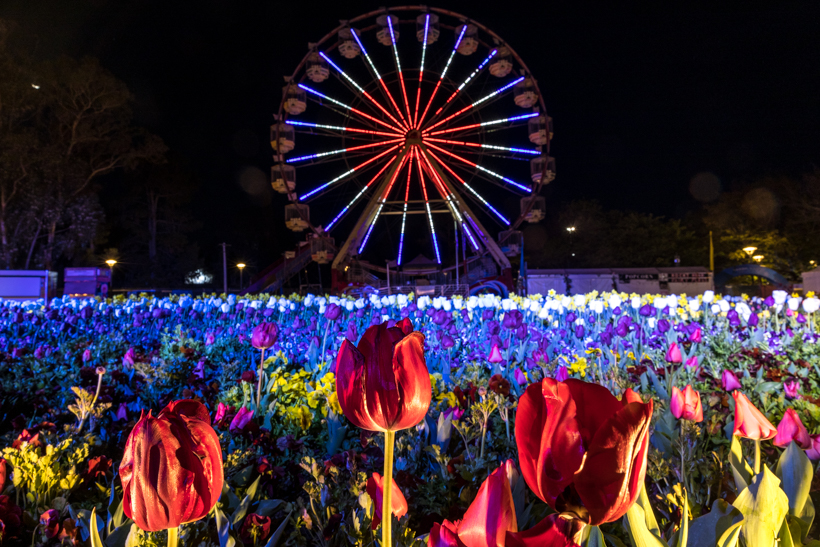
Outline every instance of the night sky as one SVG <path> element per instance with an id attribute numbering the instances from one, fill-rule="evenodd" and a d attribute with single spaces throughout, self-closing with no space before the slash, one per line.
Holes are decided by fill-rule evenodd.
<path id="1" fill-rule="evenodd" d="M 697 173 L 712 172 L 725 188 L 769 174 L 799 175 L 820 165 L 820 2 L 601 3 L 572 0 L 547 2 L 443 2 L 434 5 L 458 11 L 490 27 L 514 47 L 537 77 L 556 131 L 550 154 L 557 160 L 557 179 L 543 191 L 551 208 L 573 199 L 597 199 L 606 206 L 679 217 L 698 207 L 690 192 L 690 181 Z M 283 227 L 284 197 L 270 192 L 252 197 L 239 186 L 240 173 L 251 167 L 268 174 L 272 162 L 267 131 L 280 100 L 283 79 L 307 52 L 307 47 L 343 20 L 380 6 L 382 2 L 248 2 L 235 0 L 195 2 L 141 0 L 136 2 L 52 0 L 2 0 L 0 17 L 17 21 L 40 59 L 61 55 L 98 57 L 105 67 L 126 83 L 135 96 L 136 121 L 162 137 L 176 158 L 195 172 L 202 185 L 193 208 L 203 227 L 196 237 L 210 265 L 218 258 L 218 242 L 231 242 L 233 256 L 263 267 L 297 238 Z"/>

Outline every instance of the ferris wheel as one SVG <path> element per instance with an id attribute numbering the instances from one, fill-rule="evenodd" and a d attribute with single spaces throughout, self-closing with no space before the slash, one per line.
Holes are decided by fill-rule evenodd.
<path id="1" fill-rule="evenodd" d="M 289 198 L 285 210 L 286 227 L 294 231 L 312 230 L 318 251 L 312 255 L 319 263 L 333 261 L 334 274 L 363 259 L 377 244 L 383 255 L 387 245 L 398 268 L 410 259 L 410 240 L 418 250 L 421 234 L 426 242 L 420 250 L 441 266 L 448 260 L 443 251 L 442 230 L 454 231 L 473 256 L 491 256 L 502 270 L 510 268 L 508 248 L 503 245 L 523 222 L 539 222 L 545 215 L 544 199 L 538 192 L 555 177 L 555 164 L 548 151 L 553 128 L 536 80 L 514 49 L 486 26 L 451 11 L 420 5 L 377 10 L 343 22 L 317 42 L 309 45 L 309 51 L 286 81 L 280 106 L 270 133 L 273 151 L 272 187 Z"/>

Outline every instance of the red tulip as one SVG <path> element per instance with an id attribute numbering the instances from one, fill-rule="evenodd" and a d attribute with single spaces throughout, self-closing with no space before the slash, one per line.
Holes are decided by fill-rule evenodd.
<path id="1" fill-rule="evenodd" d="M 764 440 L 773 438 L 777 434 L 777 430 L 768 420 L 749 400 L 744 394 L 738 391 L 733 391 L 733 396 L 735 403 L 735 418 L 733 435 L 755 440 Z"/>
<path id="2" fill-rule="evenodd" d="M 415 426 L 423 419 L 427 412 L 431 398 L 431 383 L 423 352 L 424 336 L 418 332 L 412 332 L 413 325 L 406 317 L 394 327 L 388 327 L 387 323 L 372 326 L 366 330 L 357 347 L 347 340 L 343 341 L 337 357 L 336 386 L 339 403 L 346 417 L 356 426 L 371 431 L 395 431 Z"/>
<path id="3" fill-rule="evenodd" d="M 677 343 L 672 343 L 668 349 L 666 355 L 666 360 L 671 363 L 681 363 L 683 359 L 681 351 Z"/>
<path id="4" fill-rule="evenodd" d="M 670 402 L 670 408 L 676 419 L 682 419 L 697 422 L 703 422 L 703 409 L 699 393 L 692 388 L 691 385 L 687 385 L 682 393 L 676 386 L 673 386 Z"/>
<path id="5" fill-rule="evenodd" d="M 777 433 L 773 441 L 774 446 L 785 447 L 793 440 L 802 448 L 809 449 L 813 447 L 813 442 L 799 416 L 793 409 L 789 408 L 785 412 L 784 416 L 777 427 Z"/>
<path id="6" fill-rule="evenodd" d="M 452 523 L 446 520 L 441 524 L 434 524 L 428 537 L 428 547 L 573 547 L 583 525 L 579 520 L 566 521 L 554 513 L 533 528 L 524 532 L 519 532 L 510 484 L 508 477 L 514 470 L 512 459 L 508 460 L 505 464 L 496 469 L 482 484 L 475 499 L 467 510 L 462 520 Z"/>
<path id="7" fill-rule="evenodd" d="M 466 512 L 458 527 L 458 538 L 467 547 L 504 547 L 506 539 L 507 532 L 518 532 L 518 527 L 511 489 L 508 478 L 507 468 L 513 465 L 512 460 L 507 460 L 504 465 L 497 468 L 482 484 L 474 500 Z"/>
<path id="8" fill-rule="evenodd" d="M 209 411 L 200 403 L 191 399 L 170 402 L 155 418 L 150 413 L 141 416 L 128 438 L 120 468 L 120 475 L 123 486 L 123 509 L 126 516 L 134 520 L 139 528 L 146 531 L 156 531 L 177 527 L 181 524 L 198 520 L 206 516 L 215 505 L 221 494 L 223 483 L 222 453 L 218 438 L 210 423 Z"/>
<path id="9" fill-rule="evenodd" d="M 373 530 L 377 529 L 381 521 L 383 498 L 383 480 L 380 474 L 374 472 L 367 481 L 366 488 L 368 494 L 374 502 L 375 508 L 371 526 Z M 392 481 L 391 507 L 393 515 L 400 518 L 406 514 L 408 510 L 408 505 L 404 496 L 395 481 Z"/>
<path id="10" fill-rule="evenodd" d="M 522 473 L 527 483 L 537 496 L 560 512 L 575 512 L 581 520 L 593 525 L 614 521 L 621 517 L 637 499 L 645 477 L 648 451 L 648 431 L 653 408 L 652 400 L 644 404 L 638 395 L 628 388 L 620 402 L 603 386 L 572 379 L 560 383 L 546 377 L 541 383 L 530 385 L 519 400 L 515 433 Z"/>

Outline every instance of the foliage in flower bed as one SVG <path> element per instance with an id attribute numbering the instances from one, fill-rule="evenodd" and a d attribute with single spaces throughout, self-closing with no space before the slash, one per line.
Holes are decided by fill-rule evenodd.
<path id="1" fill-rule="evenodd" d="M 373 474 L 383 472 L 385 436 L 357 428 L 343 415 L 335 378 L 338 351 L 345 338 L 356 344 L 369 326 L 406 319 L 424 336 L 424 355 L 430 376 L 431 400 L 426 416 L 418 425 L 396 432 L 393 477 L 408 507 L 392 528 L 395 545 L 421 544 L 432 528 L 442 535 L 442 522 L 462 519 L 475 500 L 494 488 L 506 469 L 518 531 L 532 529 L 554 512 L 522 477 L 521 438 L 516 438 L 516 414 L 522 396 L 549 378 L 598 383 L 621 399 L 631 389 L 652 408 L 645 490 L 638 502 L 646 516 L 651 503 L 658 536 L 678 541 L 687 522 L 690 546 L 721 510 L 731 522 L 732 505 L 743 491 L 743 443 L 733 435 L 736 390 L 745 394 L 770 422 L 800 432 L 794 417 L 806 428 L 806 436 L 792 435 L 813 461 L 820 457 L 820 361 L 816 317 L 820 300 L 777 293 L 770 299 L 636 295 L 593 293 L 572 298 L 553 295 L 505 299 L 487 296 L 448 300 L 399 296 L 355 300 L 318 297 L 120 299 L 105 301 L 3 302 L 0 308 L 0 450 L 0 518 L 3 544 L 91 544 L 92 510 L 106 545 L 165 545 L 167 532 L 140 532 L 123 510 L 122 462 L 128 436 L 149 408 L 155 417 L 170 402 L 189 398 L 204 404 L 222 449 L 225 480 L 220 500 L 209 516 L 180 527 L 180 542 L 187 545 L 377 545 Z M 637 542 L 630 513 L 600 527 L 610 544 Z M 763 440 L 760 461 L 776 471 L 785 450 Z M 812 519 L 795 517 L 796 545 L 808 540 Z M 252 338 L 262 323 L 275 324 L 264 344 Z M 703 420 L 693 421 L 692 388 L 699 394 Z M 538 440 L 543 433 L 534 426 L 523 434 Z M 755 445 L 745 445 L 751 463 Z"/>

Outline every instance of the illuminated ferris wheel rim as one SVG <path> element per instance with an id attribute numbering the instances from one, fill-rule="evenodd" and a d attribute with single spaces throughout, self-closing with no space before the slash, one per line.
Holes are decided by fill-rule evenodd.
<path id="1" fill-rule="evenodd" d="M 470 143 L 459 140 L 469 136 L 465 129 L 498 123 L 509 123 L 539 116 L 547 118 L 544 98 L 532 73 L 514 48 L 486 26 L 470 18 L 450 10 L 418 5 L 375 10 L 344 21 L 313 45 L 297 66 L 289 80 L 315 97 L 340 105 L 350 121 L 353 111 L 367 119 L 361 128 L 324 126 L 325 129 L 340 131 L 343 140 L 348 133 L 377 134 L 388 140 L 290 158 L 282 163 L 294 164 L 304 160 L 342 153 L 341 160 L 348 161 L 347 152 L 362 151 L 362 158 L 367 153 L 364 149 L 389 146 L 377 155 L 324 184 L 298 196 L 293 202 L 304 203 L 321 194 L 339 180 L 347 177 L 359 169 L 385 157 L 389 158 L 376 175 L 362 189 L 355 199 L 323 228 L 306 223 L 313 232 L 320 235 L 332 229 L 338 220 L 349 211 L 354 204 L 381 174 L 389 178 L 388 191 L 383 197 L 357 254 L 361 253 L 386 202 L 387 195 L 396 183 L 400 172 L 407 166 L 407 191 L 409 195 L 410 176 L 415 162 L 426 202 L 428 194 L 423 182 L 426 175 L 431 191 L 437 190 L 445 202 L 458 195 L 449 189 L 443 179 L 453 176 L 474 194 L 470 199 L 478 199 L 512 230 L 520 226 L 543 186 L 549 180 L 545 175 L 549 166 L 544 162 L 541 176 L 530 185 L 525 186 L 442 148 L 445 144 L 467 146 L 489 150 L 496 149 L 520 154 L 541 155 L 541 150 L 506 147 L 488 143 Z M 470 110 L 473 106 L 503 93 L 525 79 L 535 92 L 538 108 L 533 112 L 492 121 L 453 128 L 444 124 Z M 474 191 L 443 159 L 460 161 L 475 169 L 476 175 L 481 171 L 503 181 L 530 196 L 526 210 L 522 199 L 522 213 L 511 222 Z M 468 93 L 458 94 L 501 48 L 518 63 L 521 76 L 490 94 L 444 118 L 438 116 L 457 95 L 460 102 Z M 363 94 L 356 98 L 360 106 L 367 98 L 376 106 L 389 121 L 366 114 L 357 108 L 330 97 L 305 84 L 306 74 L 304 70 L 309 59 L 317 53 L 334 69 L 339 80 L 344 84 L 345 79 Z M 403 78 L 393 25 L 419 24 L 419 17 L 402 21 L 396 12 L 409 12 L 427 14 L 423 39 L 419 37 L 423 49 L 420 67 L 405 69 L 405 73 L 418 75 L 414 106 L 406 85 L 416 78 Z M 491 53 L 459 87 L 452 79 L 445 80 L 445 76 L 467 26 L 473 26 L 490 36 L 495 45 L 490 45 L 476 34 L 475 40 Z M 436 70 L 424 66 L 425 53 L 428 45 L 427 30 L 431 14 L 442 15 L 456 19 L 459 24 L 450 26 L 439 19 L 435 23 L 444 29 L 462 30 L 443 70 Z M 378 79 L 366 83 L 363 88 L 345 73 L 329 56 L 340 44 L 340 32 L 350 28 L 352 36 L 361 48 L 360 52 Z M 379 73 L 360 39 L 366 32 L 385 27 L 377 22 L 360 28 L 354 27 L 356 23 L 380 16 L 386 16 L 397 70 Z M 455 90 L 444 105 L 434 114 L 428 116 L 428 111 L 441 84 L 446 83 Z M 286 116 L 286 96 L 282 96 L 277 119 L 291 125 L 322 129 L 322 125 L 293 119 Z M 419 118 L 421 84 L 429 79 L 437 84 Z M 377 89 L 380 83 L 392 105 L 381 105 L 364 88 Z M 391 83 L 399 82 L 402 94 L 395 100 L 385 83 L 386 79 Z M 429 203 L 427 209 L 436 255 L 439 255 Z M 475 251 L 480 249 L 469 229 L 469 224 L 464 222 L 464 232 L 472 241 Z M 549 158 L 549 138 L 542 145 L 544 158 Z M 403 219 L 398 262 L 401 263 L 404 229 Z M 454 218 L 463 223 L 457 211 L 451 207 Z M 277 124 L 276 137 L 278 142 L 281 126 Z M 405 195 L 405 219 L 407 213 L 408 201 Z M 499 184 L 485 176 L 484 180 Z"/>

